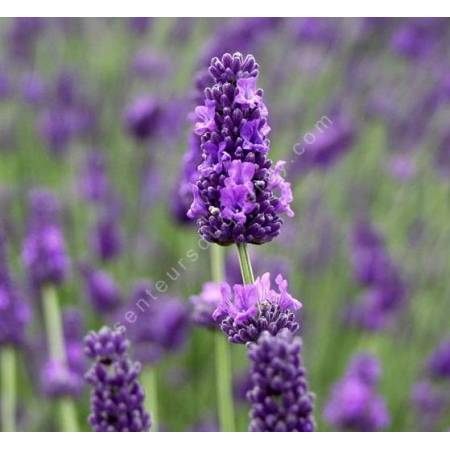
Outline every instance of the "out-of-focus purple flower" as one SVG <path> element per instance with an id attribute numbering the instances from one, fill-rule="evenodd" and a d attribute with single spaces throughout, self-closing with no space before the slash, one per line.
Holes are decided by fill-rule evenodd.
<path id="1" fill-rule="evenodd" d="M 27 234 L 23 245 L 22 258 L 24 265 L 28 272 L 29 277 L 35 287 L 41 287 L 46 284 L 60 284 L 66 277 L 69 265 L 69 259 L 66 252 L 65 243 L 61 227 L 58 222 L 59 206 L 57 199 L 50 192 L 42 190 L 34 190 L 30 196 L 30 216 Z"/>
<path id="2" fill-rule="evenodd" d="M 159 103 L 152 97 L 139 97 L 132 102 L 125 112 L 124 117 L 125 126 L 128 132 L 136 139 L 142 141 L 148 139 L 157 131 L 161 110 Z"/>
<path id="3" fill-rule="evenodd" d="M 131 68 L 134 74 L 144 80 L 152 80 L 161 78 L 167 75 L 170 69 L 170 61 L 163 55 L 158 54 L 151 50 L 141 49 L 134 56 L 131 64 Z"/>
<path id="4" fill-rule="evenodd" d="M 433 352 L 430 357 L 427 364 L 430 375 L 436 378 L 450 379 L 450 339 L 446 339 L 439 343 L 439 344 Z"/>
<path id="5" fill-rule="evenodd" d="M 336 20 L 331 18 L 303 18 L 297 20 L 296 34 L 299 41 L 303 43 L 306 42 L 329 46 L 333 45 L 338 40 L 339 34 L 338 24 Z"/>
<path id="6" fill-rule="evenodd" d="M 388 164 L 388 169 L 392 177 L 397 179 L 401 181 L 408 181 L 412 179 L 416 176 L 417 170 L 416 160 L 412 157 L 407 155 L 396 155 L 391 158 Z"/>
<path id="7" fill-rule="evenodd" d="M 57 107 L 43 112 L 38 117 L 37 125 L 39 134 L 50 150 L 55 153 L 60 153 L 66 151 L 73 135 L 72 120 L 68 110 Z"/>
<path id="8" fill-rule="evenodd" d="M 124 333 L 104 327 L 98 333 L 92 332 L 85 338 L 85 354 L 95 362 L 86 375 L 86 380 L 93 388 L 91 395 L 91 410 L 89 418 L 89 424 L 95 432 L 144 432 L 149 430 L 151 425 L 151 418 L 144 408 L 145 393 L 138 380 L 141 369 L 140 363 L 130 361 L 127 355 L 128 345 Z"/>
<path id="9" fill-rule="evenodd" d="M 144 363 L 153 364 L 164 357 L 166 353 L 180 350 L 186 341 L 190 318 L 189 309 L 180 299 L 164 296 L 151 295 L 154 289 L 151 283 L 144 281 L 136 284 L 132 292 L 128 309 L 125 313 L 125 318 L 130 311 L 134 314 L 133 320 L 126 323 L 127 332 L 133 345 L 134 356 Z"/>
<path id="10" fill-rule="evenodd" d="M 417 59 L 425 57 L 445 38 L 445 34 L 447 30 L 447 24 L 445 18 L 414 18 L 406 19 L 398 28 L 392 37 L 391 48 L 397 53 L 408 58 Z"/>
<path id="11" fill-rule="evenodd" d="M 45 82 L 41 76 L 38 73 L 32 72 L 25 76 L 22 82 L 22 95 L 25 102 L 29 104 L 34 106 L 42 104 L 45 100 L 48 94 L 48 88 Z"/>
<path id="12" fill-rule="evenodd" d="M 95 202 L 101 202 L 105 200 L 110 192 L 111 187 L 107 171 L 105 158 L 103 153 L 99 151 L 94 150 L 86 153 L 80 172 L 78 183 L 79 190 L 82 196 L 86 201 Z"/>
<path id="13" fill-rule="evenodd" d="M 144 35 L 148 31 L 150 27 L 152 22 L 152 18 L 148 17 L 131 17 L 129 20 L 129 27 L 132 32 L 137 35 Z"/>
<path id="14" fill-rule="evenodd" d="M 403 304 L 407 294 L 407 288 L 398 268 L 387 252 L 381 235 L 368 222 L 360 222 L 355 226 L 353 234 L 353 267 L 356 280 L 368 289 L 360 296 L 359 301 L 349 307 L 347 314 L 348 321 L 370 330 L 378 330 L 383 328 L 391 322 L 397 312 Z"/>
<path id="15" fill-rule="evenodd" d="M 332 387 L 331 395 L 325 408 L 324 415 L 325 419 L 332 425 L 340 430 L 357 431 L 364 431 L 369 432 L 382 430 L 389 426 L 390 418 L 384 400 L 377 392 L 380 373 L 379 364 L 374 358 L 369 355 L 357 355 L 351 362 L 348 370 L 344 377 Z"/>
<path id="16" fill-rule="evenodd" d="M 258 40 L 261 39 L 282 23 L 282 19 L 271 17 L 249 17 L 247 18 L 233 18 L 226 23 L 219 27 L 210 40 L 206 42 L 202 50 L 200 64 L 207 65 L 213 57 L 223 54 L 227 52 L 231 53 L 239 49 L 241 52 L 254 50 Z"/>
<path id="17" fill-rule="evenodd" d="M 351 150 L 356 138 L 356 130 L 349 119 L 342 115 L 330 118 L 324 115 L 314 129 L 305 135 L 302 142 L 296 144 L 295 151 L 298 156 L 294 165 L 294 169 L 301 173 L 315 168 L 323 170 L 329 169 L 337 163 L 345 153 Z"/>
<path id="18" fill-rule="evenodd" d="M 7 345 L 23 345 L 25 341 L 25 329 L 30 319 L 31 313 L 30 309 L 21 297 L 19 292 L 12 278 L 9 270 L 6 249 L 6 243 L 4 235 L 0 229 L 0 346 Z"/>
<path id="19" fill-rule="evenodd" d="M 370 223 L 361 221 L 356 224 L 353 230 L 352 239 L 352 255 L 353 271 L 355 279 L 360 283 L 364 285 L 369 286 L 382 282 L 386 275 L 390 270 L 393 264 L 386 251 L 383 239 L 381 235 Z"/>
<path id="20" fill-rule="evenodd" d="M 300 355 L 302 344 L 301 338 L 295 337 L 288 329 L 283 329 L 275 337 L 267 331 L 263 331 L 256 343 L 249 344 L 248 355 L 252 365 L 251 372 L 252 389 L 248 392 L 247 396 L 251 404 L 249 431 L 258 432 L 313 432 L 315 428 L 313 413 L 314 396 L 309 390 L 302 359 Z"/>
<path id="21" fill-rule="evenodd" d="M 121 293 L 119 288 L 115 281 L 110 274 L 102 270 L 95 269 L 88 264 L 81 264 L 80 269 L 84 279 L 86 295 L 92 306 L 97 312 L 106 314 L 115 312 L 121 305 Z"/>
<path id="22" fill-rule="evenodd" d="M 209 282 L 203 284 L 202 290 L 199 295 L 191 296 L 190 301 L 193 306 L 192 319 L 195 324 L 211 329 L 216 329 L 218 324 L 213 320 L 212 315 L 214 311 L 218 306 L 221 300 L 221 283 Z"/>
<path id="23" fill-rule="evenodd" d="M 121 227 L 116 217 L 112 214 L 107 213 L 97 221 L 90 234 L 90 240 L 93 251 L 98 258 L 103 261 L 108 261 L 113 259 L 120 255 L 122 251 L 123 240 Z"/>
<path id="24" fill-rule="evenodd" d="M 435 389 L 431 383 L 425 380 L 421 380 L 412 386 L 411 397 L 412 403 L 423 431 L 433 431 L 435 428 L 440 417 L 444 411 L 446 406 L 446 401 L 448 401 L 448 396 L 443 395 L 443 393 Z"/>
<path id="25" fill-rule="evenodd" d="M 198 167 L 199 177 L 193 185 L 193 202 L 187 216 L 196 219 L 199 233 L 205 240 L 223 245 L 246 242 L 256 244 L 260 244 L 268 242 L 278 235 L 282 222 L 280 214 L 294 215 L 288 204 L 293 200 L 290 186 L 280 174 L 284 163 L 280 162 L 273 167 L 267 155 L 270 144 L 268 137 L 270 128 L 267 122 L 268 113 L 262 99 L 262 91 L 255 87 L 253 81 L 239 81 L 258 77 L 258 65 L 251 55 L 244 57 L 239 52 L 233 55 L 227 54 L 212 60 L 209 70 L 215 81 L 214 85 L 205 89 L 204 103 L 196 108 L 197 121 L 195 125 L 195 132 L 201 136 L 201 148 L 204 162 Z M 242 94 L 245 85 L 246 93 Z M 255 101 L 255 96 L 261 97 Z"/>
<path id="26" fill-rule="evenodd" d="M 227 283 L 223 283 L 221 287 L 222 298 L 212 317 L 216 321 L 220 321 L 220 326 L 223 332 L 227 335 L 230 342 L 244 344 L 251 341 L 255 342 L 265 329 L 275 336 L 283 328 L 287 328 L 294 333 L 298 330 L 299 325 L 293 313 L 302 307 L 301 303 L 290 295 L 287 290 L 287 282 L 279 274 L 275 280 L 278 287 L 278 292 L 271 288 L 270 273 L 265 273 L 262 277 L 258 277 L 254 284 L 238 284 L 233 286 L 233 291 Z"/>
<path id="27" fill-rule="evenodd" d="M 55 360 L 48 360 L 44 365 L 41 372 L 41 384 L 44 394 L 50 397 L 56 398 L 70 396 L 77 396 L 81 393 L 83 385 L 83 378 L 78 374 L 67 368 L 65 364 Z"/>
<path id="28" fill-rule="evenodd" d="M 38 37 L 45 25 L 45 18 L 33 17 L 19 17 L 11 19 L 11 26 L 7 34 L 7 42 L 10 54 L 12 58 L 23 61 L 27 61 L 34 55 L 32 55 Z"/>
<path id="29" fill-rule="evenodd" d="M 85 370 L 85 357 L 83 347 L 83 338 L 85 333 L 83 316 L 79 310 L 74 308 L 75 309 L 66 309 L 63 313 L 63 330 L 66 350 L 67 364 L 69 369 L 76 374 L 82 376 Z"/>

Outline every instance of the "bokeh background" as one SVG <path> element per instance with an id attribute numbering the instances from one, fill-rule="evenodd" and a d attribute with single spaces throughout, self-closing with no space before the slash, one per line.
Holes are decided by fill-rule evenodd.
<path id="1" fill-rule="evenodd" d="M 450 232 L 450 21 L 446 19 L 320 18 L 145 19 L 7 18 L 0 20 L 0 224 L 8 248 L 9 264 L 32 313 L 19 361 L 19 429 L 36 431 L 57 429 L 57 416 L 42 374 L 47 356 L 39 302 L 22 265 L 21 254 L 30 214 L 30 195 L 38 189 L 53 191 L 61 206 L 61 221 L 70 259 L 68 278 L 57 288 L 66 316 L 66 330 L 73 331 L 74 360 L 84 368 L 80 341 L 87 330 L 114 323 L 129 302 L 138 281 L 166 281 L 168 298 L 176 300 L 176 313 L 157 313 L 164 336 L 150 357 L 157 370 L 161 428 L 169 431 L 212 430 L 216 427 L 215 383 L 212 333 L 191 324 L 189 300 L 211 278 L 208 252 L 201 250 L 195 226 L 184 218 L 187 179 L 182 160 L 189 144 L 190 114 L 198 101 L 201 78 L 211 58 L 229 52 L 253 53 L 262 68 L 258 85 L 264 89 L 271 127 L 272 160 L 286 159 L 286 176 L 293 186 L 295 219 L 286 219 L 280 236 L 271 243 L 250 249 L 256 272 L 282 273 L 289 280 L 291 292 L 302 301 L 301 326 L 304 358 L 312 390 L 316 393 L 316 418 L 319 430 L 339 430 L 330 400 L 352 406 L 358 394 L 335 383 L 345 379 L 351 359 L 362 353 L 373 355 L 381 369 L 370 395 L 383 404 L 379 429 L 396 431 L 447 430 L 450 426 Z M 244 347 L 231 346 L 239 431 L 248 428 L 248 406 L 244 397 L 248 364 Z M 107 278 L 108 301 L 104 304 L 89 291 L 93 273 Z M 88 389 L 84 386 L 75 398 L 81 426 L 87 431 Z M 227 248 L 227 281 L 239 281 L 236 249 Z M 199 254 L 195 261 L 186 256 L 192 248 Z"/>

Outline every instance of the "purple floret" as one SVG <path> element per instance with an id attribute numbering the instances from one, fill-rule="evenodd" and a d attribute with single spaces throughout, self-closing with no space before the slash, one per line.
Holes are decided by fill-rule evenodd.
<path id="1" fill-rule="evenodd" d="M 302 306 L 300 302 L 292 297 L 287 291 L 287 282 L 279 274 L 275 280 L 278 286 L 278 292 L 271 289 L 270 274 L 266 273 L 261 277 L 256 279 L 255 284 L 239 285 L 234 285 L 232 290 L 229 284 L 223 283 L 221 289 L 221 299 L 212 316 L 213 320 L 218 321 L 223 332 L 227 335 L 230 342 L 243 344 L 256 341 L 263 331 L 267 330 L 274 336 L 283 328 L 287 328 L 293 333 L 298 332 L 299 326 L 294 313 Z"/>

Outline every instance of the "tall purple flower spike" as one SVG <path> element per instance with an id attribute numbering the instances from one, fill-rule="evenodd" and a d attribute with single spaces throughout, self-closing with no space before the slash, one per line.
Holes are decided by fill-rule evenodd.
<path id="1" fill-rule="evenodd" d="M 150 430 L 151 422 L 149 414 L 145 411 L 143 406 L 145 395 L 138 378 L 141 368 L 139 363 L 130 361 L 127 356 L 128 342 L 125 337 L 124 333 L 104 327 L 98 333 L 92 332 L 85 338 L 85 352 L 88 357 L 94 360 L 94 364 L 86 375 L 86 380 L 93 388 L 91 395 L 91 413 L 89 417 L 89 422 L 93 430 L 97 432 L 142 432 Z"/>
<path id="2" fill-rule="evenodd" d="M 205 89 L 204 103 L 196 108 L 197 121 L 194 127 L 195 133 L 200 136 L 203 161 L 198 167 L 198 178 L 192 185 L 193 201 L 187 216 L 196 220 L 200 234 L 205 240 L 223 245 L 238 243 L 262 244 L 270 241 L 278 235 L 282 222 L 280 214 L 294 215 L 291 209 L 292 194 L 290 186 L 282 176 L 283 162 L 279 162 L 273 167 L 268 155 L 270 147 L 268 117 L 268 112 L 263 100 L 263 91 L 257 88 L 258 65 L 252 55 L 243 56 L 239 52 L 232 55 L 226 54 L 220 58 L 213 58 L 209 70 L 215 84 Z"/>
<path id="3" fill-rule="evenodd" d="M 293 333 L 297 332 L 299 328 L 294 312 L 302 307 L 301 303 L 290 295 L 287 291 L 287 281 L 283 279 L 281 275 L 277 276 L 275 281 L 278 286 L 278 292 L 271 289 L 270 274 L 266 272 L 262 277 L 258 277 L 254 284 L 240 285 L 234 285 L 232 290 L 228 283 L 223 283 L 221 290 L 222 298 L 212 316 L 213 320 L 218 321 L 223 332 L 227 335 L 230 342 L 243 344 L 257 340 L 263 331 L 267 330 L 270 334 L 275 335 L 282 329 L 287 328 Z"/>
<path id="4" fill-rule="evenodd" d="M 288 329 L 282 329 L 277 336 L 273 336 L 267 331 L 263 332 L 256 343 L 249 344 L 248 354 L 252 363 L 251 374 L 251 379 L 253 386 L 247 394 L 251 406 L 249 431 L 258 432 L 312 432 L 315 428 L 313 414 L 314 396 L 309 390 L 302 359 L 300 355 L 302 343 L 301 338 L 295 337 Z"/>

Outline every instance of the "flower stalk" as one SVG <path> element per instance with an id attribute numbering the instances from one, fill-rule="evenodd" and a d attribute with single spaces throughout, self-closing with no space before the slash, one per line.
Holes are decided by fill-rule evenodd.
<path id="1" fill-rule="evenodd" d="M 241 244 L 237 244 L 241 273 L 244 284 L 252 284 L 255 282 L 251 262 L 248 251 L 247 244 L 243 243 L 239 243 Z"/>
<path id="2" fill-rule="evenodd" d="M 2 431 L 7 432 L 14 432 L 16 428 L 15 420 L 16 410 L 16 356 L 14 348 L 7 346 L 0 351 L 0 367 L 1 373 L 0 378 L 2 383 L 1 388 L 2 405 L 1 414 Z"/>
<path id="3" fill-rule="evenodd" d="M 215 359 L 217 383 L 217 393 L 220 427 L 223 432 L 235 432 L 235 424 L 233 398 L 232 394 L 231 363 L 230 346 L 222 333 L 215 332 Z M 218 245 L 212 245 L 210 250 L 212 275 L 213 281 L 219 283 L 224 281 L 224 261 L 223 248 Z"/>
<path id="4" fill-rule="evenodd" d="M 151 411 L 152 425 L 150 431 L 153 432 L 157 432 L 159 426 L 158 403 L 158 397 L 157 376 L 155 367 L 148 367 L 143 370 L 141 377 L 145 392 L 146 395 L 144 405 L 146 411 Z"/>
<path id="5" fill-rule="evenodd" d="M 43 290 L 43 310 L 46 329 L 48 348 L 50 356 L 53 360 L 60 362 L 63 366 L 67 366 L 67 359 L 64 341 L 63 329 L 59 304 L 57 293 L 54 286 L 48 285 Z M 66 397 L 58 400 L 61 427 L 62 431 L 69 432 L 78 431 L 75 407 L 71 398 Z"/>

